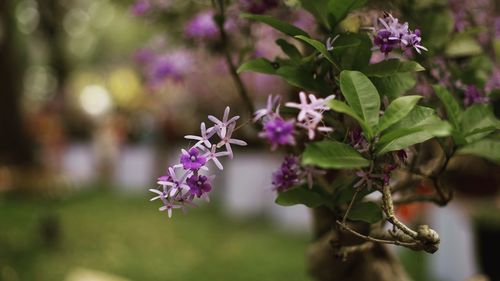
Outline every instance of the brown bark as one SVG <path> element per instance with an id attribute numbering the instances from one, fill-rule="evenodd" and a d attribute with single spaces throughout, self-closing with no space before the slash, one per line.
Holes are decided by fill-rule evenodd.
<path id="1" fill-rule="evenodd" d="M 323 208 L 314 209 L 314 240 L 310 245 L 308 249 L 308 269 L 310 273 L 316 280 L 325 281 L 409 281 L 410 279 L 392 252 L 385 245 L 375 244 L 368 249 L 362 251 L 349 254 L 344 260 L 338 256 L 338 252 L 333 244 L 339 242 L 344 246 L 360 245 L 363 242 L 339 231 L 335 226 L 335 217 L 333 213 Z"/>
<path id="2" fill-rule="evenodd" d="M 17 44 L 16 32 L 17 28 L 15 22 L 14 14 L 15 8 L 15 1 L 9 0 L 2 0 L 0 3 L 0 25 L 1 29 L 0 46 L 0 151 L 0 165 L 29 166 L 34 163 L 34 154 L 33 145 L 26 132 L 22 116 L 20 100 L 22 93 L 22 68 L 21 49 Z"/>

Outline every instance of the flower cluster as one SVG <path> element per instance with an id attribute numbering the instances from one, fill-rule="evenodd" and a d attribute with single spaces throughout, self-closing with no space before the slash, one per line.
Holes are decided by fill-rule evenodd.
<path id="1" fill-rule="evenodd" d="M 421 34 L 419 29 L 415 29 L 414 31 L 410 30 L 407 22 L 403 23 L 399 23 L 399 20 L 388 13 L 386 13 L 383 18 L 379 18 L 378 22 L 380 25 L 374 28 L 373 41 L 376 49 L 378 49 L 387 56 L 393 49 L 399 48 L 405 51 L 413 49 L 420 54 L 422 50 L 428 51 L 425 47 L 421 45 Z"/>
<path id="2" fill-rule="evenodd" d="M 334 129 L 323 125 L 323 112 L 330 109 L 325 104 L 336 96 L 332 95 L 325 98 L 318 98 L 309 93 L 309 102 L 305 92 L 299 92 L 300 99 L 300 103 L 287 102 L 285 105 L 288 107 L 300 110 L 297 116 L 296 120 L 286 120 L 279 114 L 280 101 L 280 97 L 269 96 L 266 107 L 255 112 L 253 121 L 256 122 L 262 118 L 263 129 L 259 134 L 260 137 L 268 140 L 271 145 L 271 149 L 274 150 L 281 145 L 296 145 L 295 136 L 295 126 L 307 130 L 309 139 L 314 139 L 316 131 L 325 132 L 330 132 Z"/>
<path id="3" fill-rule="evenodd" d="M 130 12 L 135 16 L 144 16 L 150 13 L 155 11 L 168 9 L 172 5 L 172 1 L 170 0 L 136 0 L 130 7 Z"/>
<path id="4" fill-rule="evenodd" d="M 138 65 L 143 69 L 148 85 L 154 88 L 162 84 L 166 80 L 170 79 L 174 81 L 182 81 L 193 68 L 194 62 L 192 53 L 185 50 L 173 50 L 169 52 L 161 54 L 158 54 L 146 47 L 136 51 L 134 58 Z"/>
<path id="5" fill-rule="evenodd" d="M 488 101 L 488 97 L 485 97 L 483 93 L 474 85 L 467 85 L 463 93 L 464 95 L 464 99 L 463 101 L 465 106 L 469 106 L 473 104 L 480 103 L 487 103 Z"/>
<path id="6" fill-rule="evenodd" d="M 214 123 L 212 127 L 207 128 L 204 122 L 200 124 L 201 136 L 189 135 L 185 136 L 186 139 L 194 140 L 197 142 L 187 150 L 182 149 L 180 159 L 178 164 L 168 167 L 166 175 L 159 177 L 157 182 L 160 187 L 159 189 L 151 189 L 149 190 L 157 195 L 150 200 L 152 201 L 160 199 L 164 205 L 159 210 L 168 212 L 168 216 L 171 217 L 173 209 L 181 208 L 185 211 L 187 206 L 197 206 L 192 202 L 195 197 L 209 200 L 208 194 L 212 189 L 211 183 L 215 176 L 213 175 L 202 175 L 201 171 L 209 172 L 209 168 L 206 166 L 211 160 L 218 169 L 223 170 L 222 164 L 218 158 L 227 156 L 232 159 L 233 155 L 231 144 L 242 146 L 247 145 L 244 141 L 232 138 L 239 115 L 229 118 L 230 108 L 226 107 L 222 120 L 210 115 L 208 118 Z M 218 142 L 212 142 L 215 138 Z"/>
<path id="7" fill-rule="evenodd" d="M 295 156 L 286 156 L 280 167 L 277 171 L 272 174 L 272 180 L 273 190 L 280 192 L 285 191 L 289 189 L 293 186 L 299 183 L 302 172 L 301 168 L 299 164 L 299 159 Z"/>
<path id="8" fill-rule="evenodd" d="M 309 139 L 314 139 L 316 130 L 322 132 L 330 132 L 334 129 L 323 125 L 323 112 L 330 110 L 326 103 L 335 98 L 335 95 L 331 95 L 325 98 L 317 98 L 311 94 L 308 95 L 310 102 L 307 101 L 306 92 L 300 92 L 299 95 L 300 99 L 300 103 L 287 102 L 285 105 L 288 107 L 293 108 L 299 109 L 300 111 L 297 117 L 297 126 L 307 130 Z"/>

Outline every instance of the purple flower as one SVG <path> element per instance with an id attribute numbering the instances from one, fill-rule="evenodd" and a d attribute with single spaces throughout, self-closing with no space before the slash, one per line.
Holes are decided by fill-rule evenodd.
<path id="1" fill-rule="evenodd" d="M 382 30 L 377 33 L 377 35 L 374 39 L 374 43 L 380 50 L 383 53 L 387 56 L 393 49 L 397 46 L 398 40 L 392 39 L 390 39 L 391 35 L 391 32 L 387 30 Z"/>
<path id="2" fill-rule="evenodd" d="M 146 65 L 153 61 L 154 60 L 156 55 L 153 50 L 152 50 L 149 48 L 140 48 L 134 52 L 134 56 L 133 57 L 135 62 L 140 65 Z"/>
<path id="3" fill-rule="evenodd" d="M 279 108 L 280 104 L 279 104 L 281 97 L 279 96 L 273 97 L 273 95 L 269 95 L 267 101 L 267 103 L 266 108 L 261 109 L 257 110 L 254 114 L 253 122 L 255 122 L 262 118 L 264 118 L 264 122 L 277 116 L 279 116 Z"/>
<path id="4" fill-rule="evenodd" d="M 484 89 L 486 93 L 490 93 L 494 90 L 496 89 L 500 89 L 500 68 L 496 67 L 493 67 L 492 73 L 490 77 L 486 83 Z"/>
<path id="5" fill-rule="evenodd" d="M 196 15 L 186 24 L 185 29 L 185 37 L 192 39 L 212 40 L 218 38 L 219 32 L 216 22 L 214 20 L 214 12 L 211 10 L 207 10 L 201 12 Z"/>
<path id="6" fill-rule="evenodd" d="M 233 157 L 233 152 L 231 147 L 231 143 L 232 144 L 240 146 L 246 146 L 247 144 L 245 141 L 237 139 L 232 139 L 232 134 L 235 128 L 236 124 L 235 122 L 229 124 L 225 137 L 221 139 L 221 141 L 217 144 L 217 148 L 219 148 L 223 146 L 225 146 L 229 158 L 232 159 Z"/>
<path id="7" fill-rule="evenodd" d="M 187 179 L 187 184 L 189 185 L 190 189 L 189 193 L 196 196 L 199 198 L 203 196 L 205 194 L 211 191 L 212 188 L 208 177 L 203 175 L 193 175 Z M 208 200 L 208 197 L 204 197 L 207 198 Z"/>
<path id="8" fill-rule="evenodd" d="M 131 7 L 131 11 L 134 16 L 140 16 L 145 14 L 150 11 L 151 7 L 151 5 L 149 1 L 147 0 L 137 0 Z"/>
<path id="9" fill-rule="evenodd" d="M 206 130 L 206 126 L 204 122 L 202 122 L 200 126 L 201 134 L 201 136 L 190 135 L 186 135 L 184 138 L 198 141 L 192 146 L 194 147 L 198 147 L 203 144 L 207 148 L 211 148 L 212 146 L 209 140 L 215 133 L 215 129 L 212 127 Z"/>
<path id="10" fill-rule="evenodd" d="M 288 144 L 291 145 L 295 145 L 294 132 L 295 134 L 294 127 L 294 120 L 290 120 L 286 121 L 278 116 L 264 123 L 263 131 L 259 135 L 259 136 L 268 140 L 272 144 L 271 149 L 274 150 L 280 145 L 284 145 Z"/>
<path id="11" fill-rule="evenodd" d="M 218 158 L 219 157 L 228 156 L 229 154 L 230 153 L 226 151 L 222 152 L 218 152 L 216 151 L 217 147 L 216 145 L 212 145 L 211 149 L 205 154 L 203 156 L 210 160 L 221 170 L 223 170 L 223 166 Z"/>
<path id="12" fill-rule="evenodd" d="M 300 111 L 297 117 L 298 123 L 296 125 L 307 130 L 309 139 L 314 139 L 316 130 L 323 132 L 329 132 L 333 130 L 332 128 L 323 125 L 319 126 L 323 121 L 323 112 L 329 110 L 329 107 L 325 105 L 329 101 L 335 98 L 335 95 L 331 95 L 325 98 L 316 98 L 314 95 L 310 94 L 309 95 L 310 102 L 308 102 L 305 92 L 300 92 L 299 95 L 300 99 L 300 103 L 287 102 L 285 105 L 291 108 L 296 108 L 300 110 Z"/>
<path id="13" fill-rule="evenodd" d="M 183 212 L 186 212 L 188 206 L 197 206 L 192 202 L 195 197 L 201 197 L 208 201 L 208 193 L 212 188 L 210 183 L 215 176 L 204 176 L 198 174 L 200 170 L 210 171 L 205 164 L 211 160 L 221 171 L 223 167 L 218 157 L 229 156 L 232 158 L 232 151 L 231 144 L 240 145 L 247 145 L 244 141 L 231 138 L 236 126 L 236 121 L 240 116 L 229 117 L 230 108 L 226 107 L 222 121 L 212 116 L 208 116 L 216 125 L 207 129 L 204 122 L 200 124 L 201 136 L 195 136 L 189 135 L 184 138 L 196 140 L 198 142 L 187 151 L 182 148 L 182 154 L 179 163 L 172 166 L 167 169 L 167 174 L 158 178 L 157 182 L 160 188 L 149 190 L 157 195 L 150 200 L 152 201 L 159 199 L 164 203 L 159 211 L 167 211 L 170 218 L 173 209 L 182 208 Z M 211 143 L 211 137 L 218 137 L 219 141 L 215 140 L 216 145 Z M 225 146 L 226 151 L 218 151 L 218 148 Z"/>
<path id="14" fill-rule="evenodd" d="M 420 54 L 422 49 L 423 50 L 427 51 L 429 50 L 420 44 L 421 42 L 420 31 L 421 30 L 417 29 L 413 32 L 411 32 L 403 35 L 400 40 L 401 40 L 401 47 L 403 51 L 407 50 L 408 49 L 413 48 Z"/>
<path id="15" fill-rule="evenodd" d="M 148 78 L 150 84 L 154 86 L 159 84 L 167 79 L 171 78 L 175 81 L 179 81 L 183 79 L 191 70 L 193 65 L 193 61 L 191 53 L 183 50 L 175 50 L 167 53 L 161 56 L 156 57 L 149 63 L 149 67 Z"/>
<path id="16" fill-rule="evenodd" d="M 276 0 L 239 0 L 239 5 L 241 10 L 247 12 L 255 14 L 261 14 L 269 10 L 278 6 L 278 1 Z"/>
<path id="17" fill-rule="evenodd" d="M 215 117 L 211 115 L 208 116 L 208 119 L 215 123 L 214 127 L 217 133 L 221 138 L 225 137 L 227 131 L 227 127 L 231 124 L 237 121 L 240 117 L 241 116 L 236 116 L 229 118 L 230 108 L 226 106 L 222 120 L 220 120 Z"/>
<path id="18" fill-rule="evenodd" d="M 286 156 L 279 170 L 273 173 L 272 177 L 272 181 L 273 189 L 279 192 L 285 191 L 289 189 L 300 182 L 299 176 L 301 171 L 300 168 L 298 157 L 294 156 Z"/>
<path id="19" fill-rule="evenodd" d="M 197 170 L 201 168 L 206 162 L 206 158 L 202 156 L 199 155 L 199 152 L 197 148 L 193 147 L 188 151 L 182 149 L 182 155 L 180 161 L 183 166 L 184 169 Z"/>
<path id="20" fill-rule="evenodd" d="M 383 18 L 379 18 L 378 22 L 381 26 L 374 28 L 374 36 L 373 38 L 375 49 L 378 49 L 387 56 L 392 50 L 398 47 L 405 51 L 409 52 L 412 48 L 420 54 L 422 50 L 428 51 L 425 47 L 421 45 L 421 35 L 420 30 L 411 31 L 408 26 L 408 22 L 400 23 L 398 19 L 387 13 Z"/>
<path id="21" fill-rule="evenodd" d="M 488 100 L 488 98 L 484 96 L 483 95 L 478 88 L 474 85 L 468 85 L 465 90 L 464 93 L 464 104 L 465 106 L 469 106 L 476 103 L 486 103 Z"/>

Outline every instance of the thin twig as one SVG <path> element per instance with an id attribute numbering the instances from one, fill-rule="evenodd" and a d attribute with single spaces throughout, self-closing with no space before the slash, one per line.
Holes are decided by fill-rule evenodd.
<path id="1" fill-rule="evenodd" d="M 217 13 L 218 18 L 216 21 L 219 30 L 220 36 L 220 40 L 225 59 L 234 82 L 238 92 L 248 111 L 251 117 L 255 111 L 253 103 L 248 94 L 243 82 L 237 72 L 237 68 L 233 62 L 228 44 L 227 36 L 226 32 L 224 28 L 225 20 L 225 10 L 223 0 L 212 0 L 212 4 Z"/>

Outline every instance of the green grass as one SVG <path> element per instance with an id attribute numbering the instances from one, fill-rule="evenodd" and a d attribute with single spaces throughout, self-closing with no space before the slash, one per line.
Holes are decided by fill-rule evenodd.
<path id="1" fill-rule="evenodd" d="M 240 222 L 227 219 L 214 209 L 213 204 L 194 209 L 186 216 L 177 211 L 169 221 L 165 213 L 157 212 L 157 204 L 148 202 L 146 197 L 120 196 L 116 194 L 92 192 L 59 202 L 52 202 L 29 200 L 12 200 L 0 202 L 0 274 L 4 270 L 14 271 L 20 280 L 61 281 L 70 271 L 78 267 L 108 272 L 133 280 L 198 280 L 260 280 L 308 280 L 305 267 L 305 251 L 308 237 L 278 231 L 265 221 Z M 40 220 L 48 216 L 57 216 L 60 227 L 60 240 L 57 246 L 51 248 L 44 243 L 40 233 Z"/>

